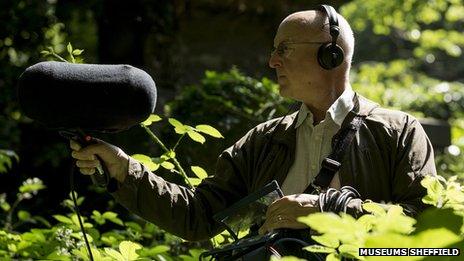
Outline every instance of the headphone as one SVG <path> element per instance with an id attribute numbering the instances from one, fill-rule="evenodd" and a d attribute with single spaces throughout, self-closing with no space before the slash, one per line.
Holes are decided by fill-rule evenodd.
<path id="1" fill-rule="evenodd" d="M 323 68 L 327 70 L 333 69 L 343 63 L 344 57 L 344 51 L 336 42 L 339 35 L 340 31 L 338 23 L 338 18 L 336 10 L 330 5 L 320 5 L 315 9 L 324 12 L 327 14 L 329 21 L 329 25 L 330 33 L 332 40 L 331 42 L 321 45 L 318 51 L 317 57 L 319 65 Z"/>

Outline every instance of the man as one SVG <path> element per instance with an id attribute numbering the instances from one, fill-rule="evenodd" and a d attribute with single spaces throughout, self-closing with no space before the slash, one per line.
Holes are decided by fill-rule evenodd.
<path id="1" fill-rule="evenodd" d="M 195 191 L 168 182 L 146 170 L 144 166 L 129 157 L 120 149 L 102 141 L 81 149 L 77 143 L 71 141 L 72 156 L 77 159 L 77 165 L 83 174 L 93 174 L 99 162 L 94 159 L 96 154 L 102 159 L 112 177 L 119 181 L 118 188 L 113 194 L 117 201 L 136 214 L 179 236 L 189 240 L 206 239 L 221 231 L 219 225 L 212 220 L 212 216 L 274 179 L 280 184 L 286 196 L 272 204 L 267 211 L 265 224 L 260 228 L 260 234 L 279 228 L 305 228 L 295 218 L 319 211 L 318 193 L 310 194 L 303 193 L 319 171 L 322 160 L 332 151 L 331 142 L 333 137 L 347 121 L 349 115 L 362 115 L 366 116 L 347 151 L 340 169 L 331 181 L 330 186 L 337 189 L 348 184 L 360 192 L 361 198 L 348 201 L 347 212 L 357 215 L 362 213 L 361 202 L 367 199 L 377 202 L 390 202 L 402 204 L 407 214 L 414 215 L 424 208 L 421 199 L 426 192 L 419 183 L 423 176 L 436 174 L 432 147 L 422 128 L 416 119 L 404 113 L 380 108 L 363 97 L 355 95 L 349 83 L 349 74 L 354 45 L 353 34 L 346 20 L 337 14 L 340 34 L 335 42 L 343 49 L 344 55 L 341 64 L 332 69 L 325 69 L 318 60 L 318 52 L 321 45 L 332 42 L 333 37 L 330 33 L 327 12 L 313 10 L 290 14 L 280 25 L 274 40 L 275 51 L 271 54 L 269 65 L 276 70 L 281 95 L 303 102 L 300 110 L 288 116 L 263 123 L 251 130 L 235 144 L 219 156 L 215 175 L 203 181 Z"/>

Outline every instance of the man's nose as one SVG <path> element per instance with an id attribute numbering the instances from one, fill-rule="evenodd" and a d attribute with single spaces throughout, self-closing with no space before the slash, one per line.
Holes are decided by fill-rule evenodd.
<path id="1" fill-rule="evenodd" d="M 277 68 L 282 66 L 282 61 L 279 55 L 274 52 L 275 53 L 272 53 L 269 59 L 269 61 L 268 63 L 271 68 Z"/>

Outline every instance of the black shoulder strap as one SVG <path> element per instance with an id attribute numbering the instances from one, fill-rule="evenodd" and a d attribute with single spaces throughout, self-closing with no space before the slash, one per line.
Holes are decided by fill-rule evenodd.
<path id="1" fill-rule="evenodd" d="M 320 171 L 313 181 L 304 192 L 307 193 L 319 193 L 327 189 L 336 172 L 340 169 L 344 157 L 348 148 L 352 142 L 355 135 L 366 118 L 370 113 L 374 109 L 379 105 L 371 102 L 355 93 L 354 99 L 354 108 L 347 116 L 344 121 L 340 130 L 334 136 L 332 140 L 332 152 L 322 162 Z M 364 106 L 360 106 L 360 100 L 361 98 Z"/>

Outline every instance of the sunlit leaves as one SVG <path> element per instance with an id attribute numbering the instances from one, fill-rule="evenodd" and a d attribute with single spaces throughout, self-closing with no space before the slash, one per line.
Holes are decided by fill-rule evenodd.
<path id="1" fill-rule="evenodd" d="M 424 203 L 433 205 L 439 208 L 452 208 L 452 209 L 464 211 L 464 186 L 457 182 L 456 181 L 456 177 L 452 177 L 447 181 L 443 178 L 439 176 L 435 177 L 430 176 L 426 176 L 420 183 L 427 189 L 427 194 L 422 200 Z"/>
<path id="2" fill-rule="evenodd" d="M 159 257 L 159 254 L 165 253 L 170 250 L 170 247 L 166 245 L 160 245 L 150 248 L 143 248 L 136 251 L 138 253 L 142 256 L 145 257 L 149 257 L 156 258 L 157 261 Z"/>
<path id="3" fill-rule="evenodd" d="M 105 248 L 105 251 L 107 255 L 114 259 L 118 261 L 132 261 L 136 260 L 140 257 L 139 256 L 136 252 L 136 250 L 140 249 L 143 247 L 141 245 L 130 241 L 122 241 L 119 245 L 119 252 L 113 249 L 109 248 Z"/>
<path id="4" fill-rule="evenodd" d="M 13 157 L 16 161 L 19 161 L 19 157 L 18 156 L 14 151 L 10 150 L 6 150 L 0 149 L 0 174 L 3 173 L 7 172 L 12 166 L 12 161 Z"/>
<path id="5" fill-rule="evenodd" d="M 191 126 L 182 124 L 181 122 L 176 119 L 172 118 L 169 118 L 168 121 L 174 128 L 175 132 L 182 135 L 187 134 L 192 140 L 202 144 L 206 141 L 205 137 L 201 134 L 200 133 L 200 132 L 206 134 L 215 138 L 223 138 L 222 134 L 216 129 L 213 127 L 209 125 L 197 125 L 195 128 Z"/>
<path id="6" fill-rule="evenodd" d="M 201 253 L 205 252 L 205 250 L 199 249 L 191 249 L 188 251 L 190 255 L 179 255 L 179 256 L 182 260 L 183 261 L 195 261 L 200 260 L 200 257 Z"/>
<path id="7" fill-rule="evenodd" d="M 207 125 L 198 125 L 194 128 L 198 131 L 216 138 L 224 138 L 220 132 L 218 130 L 211 126 Z"/>
<path id="8" fill-rule="evenodd" d="M 80 258 L 82 260 L 86 261 L 90 261 L 87 251 L 88 250 L 84 247 L 82 247 L 78 249 L 73 249 L 72 252 L 73 255 Z M 107 257 L 103 256 L 99 249 L 93 248 L 94 247 L 91 248 L 93 259 L 95 261 L 110 261 L 114 260 L 110 257 Z M 57 260 L 56 258 L 62 257 L 62 255 L 58 255 L 56 256 L 51 256 L 47 257 L 50 258 L 52 260 Z"/>
<path id="9" fill-rule="evenodd" d="M 377 216 L 382 216 L 386 214 L 386 213 L 385 209 L 378 204 L 374 203 L 364 203 L 362 206 L 362 208 L 366 211 L 371 213 Z"/>
<path id="10" fill-rule="evenodd" d="M 94 210 L 91 217 L 94 221 L 100 225 L 102 225 L 106 223 L 106 220 L 110 221 L 114 223 L 122 226 L 123 224 L 122 220 L 117 217 L 118 216 L 116 213 L 109 211 L 106 212 L 102 214 L 99 211 L 95 210 Z"/>
<path id="11" fill-rule="evenodd" d="M 160 164 L 153 162 L 152 158 L 146 155 L 142 154 L 133 154 L 135 155 L 131 155 L 131 157 L 143 164 L 147 169 L 151 171 L 155 171 L 159 168 Z"/>
<path id="12" fill-rule="evenodd" d="M 188 178 L 190 183 L 194 186 L 196 186 L 200 184 L 202 180 L 206 178 L 208 175 L 206 171 L 202 168 L 198 166 L 191 166 L 191 169 L 193 173 L 198 177 L 196 178 Z"/>
<path id="13" fill-rule="evenodd" d="M 198 178 L 203 179 L 207 177 L 208 175 L 206 171 L 202 168 L 198 166 L 191 166 L 191 169 Z"/>
<path id="14" fill-rule="evenodd" d="M 430 229 L 426 231 L 421 232 L 415 235 L 411 235 L 409 236 L 391 233 L 381 234 L 377 235 L 373 235 L 366 239 L 366 247 L 405 247 L 409 248 L 416 247 L 432 247 L 430 248 L 444 247 L 462 240 L 457 234 L 449 230 L 442 228 L 438 228 L 436 229 Z"/>
<path id="15" fill-rule="evenodd" d="M 23 184 L 19 187 L 19 191 L 22 193 L 37 193 L 37 191 L 41 190 L 46 188 L 42 181 L 40 179 L 36 178 L 30 178 L 23 182 Z"/>
<path id="16" fill-rule="evenodd" d="M 422 58 L 439 50 L 443 50 L 450 56 L 458 57 L 462 53 L 460 48 L 464 47 L 464 36 L 461 32 L 460 23 L 464 18 L 464 9 L 461 1 L 435 0 L 382 1 L 371 1 L 367 2 L 360 0 L 355 0 L 346 4 L 341 7 L 341 13 L 350 23 L 355 31 L 361 31 L 365 30 L 367 25 L 372 25 L 374 34 L 383 35 L 388 35 L 397 41 L 406 40 L 410 40 L 418 44 L 414 46 L 413 53 L 418 58 Z M 412 37 L 408 32 L 418 31 L 417 37 Z M 460 33 L 452 36 L 455 32 Z"/>
<path id="17" fill-rule="evenodd" d="M 277 256 L 272 255 L 270 260 L 273 261 L 305 261 L 305 259 L 301 259 L 293 256 L 285 256 L 281 258 L 275 257 Z"/>
<path id="18" fill-rule="evenodd" d="M 189 130 L 187 133 L 190 138 L 195 141 L 203 144 L 206 140 L 202 135 L 197 132 L 193 130 Z"/>
<path id="19" fill-rule="evenodd" d="M 141 125 L 146 126 L 150 126 L 152 123 L 161 121 L 162 119 L 161 117 L 155 114 L 151 114 L 146 120 L 141 123 Z"/>
<path id="20" fill-rule="evenodd" d="M 2 193 L 1 195 L 0 193 L 0 209 L 1 207 L 3 211 L 9 211 L 11 207 L 9 203 L 7 202 L 6 197 L 6 193 Z"/>

